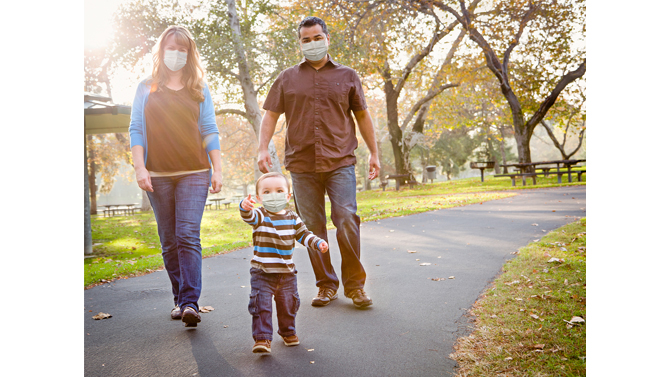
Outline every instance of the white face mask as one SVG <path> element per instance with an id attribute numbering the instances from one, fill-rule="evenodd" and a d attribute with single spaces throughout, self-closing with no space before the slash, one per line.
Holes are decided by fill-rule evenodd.
<path id="1" fill-rule="evenodd" d="M 317 41 L 312 41 L 307 43 L 301 44 L 301 48 L 304 55 L 307 60 L 314 61 L 320 61 L 327 54 L 328 48 L 327 42 L 325 38 Z"/>
<path id="2" fill-rule="evenodd" d="M 170 70 L 174 71 L 178 71 L 186 65 L 188 54 L 185 52 L 181 52 L 177 50 L 166 50 L 164 53 L 164 63 Z"/>

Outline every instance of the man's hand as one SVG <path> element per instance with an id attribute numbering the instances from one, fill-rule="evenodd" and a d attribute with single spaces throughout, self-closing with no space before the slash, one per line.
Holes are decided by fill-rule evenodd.
<path id="1" fill-rule="evenodd" d="M 369 174 L 368 179 L 373 180 L 377 177 L 379 176 L 380 166 L 380 162 L 378 157 L 377 154 L 370 154 L 368 163 L 369 165 Z"/>
<path id="2" fill-rule="evenodd" d="M 247 197 L 242 201 L 241 206 L 245 211 L 249 211 L 253 209 L 256 202 L 255 201 L 252 197 L 250 193 Z"/>
<path id="3" fill-rule="evenodd" d="M 320 243 L 319 246 L 318 246 L 321 252 L 324 253 L 328 251 L 329 247 L 326 241 L 324 241 Z"/>
<path id="4" fill-rule="evenodd" d="M 272 167 L 271 158 L 269 153 L 267 149 L 265 150 L 259 150 L 257 163 L 258 163 L 259 170 L 263 173 L 268 173 Z"/>

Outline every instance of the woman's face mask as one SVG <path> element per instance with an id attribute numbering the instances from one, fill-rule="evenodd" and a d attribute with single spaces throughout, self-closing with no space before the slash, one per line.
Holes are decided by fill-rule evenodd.
<path id="1" fill-rule="evenodd" d="M 319 61 L 324 58 L 328 51 L 328 46 L 326 38 L 319 40 L 301 44 L 301 47 L 303 54 L 307 60 L 314 61 Z"/>
<path id="2" fill-rule="evenodd" d="M 177 50 L 165 50 L 164 55 L 164 64 L 172 71 L 178 71 L 186 65 L 188 55 L 186 52 L 182 52 Z"/>

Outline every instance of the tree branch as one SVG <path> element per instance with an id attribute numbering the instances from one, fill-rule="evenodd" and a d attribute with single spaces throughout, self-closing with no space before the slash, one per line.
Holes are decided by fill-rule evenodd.
<path id="1" fill-rule="evenodd" d="M 586 61 L 585 59 L 578 68 L 564 75 L 550 94 L 543 102 L 527 124 L 531 131 L 544 117 L 553 104 L 554 104 L 561 92 L 566 86 L 584 75 L 586 71 Z"/>

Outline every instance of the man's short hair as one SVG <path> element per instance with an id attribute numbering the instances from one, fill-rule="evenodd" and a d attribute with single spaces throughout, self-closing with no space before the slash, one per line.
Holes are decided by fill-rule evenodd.
<path id="1" fill-rule="evenodd" d="M 323 20 L 319 18 L 314 16 L 309 16 L 311 17 L 307 17 L 301 21 L 298 27 L 298 39 L 300 39 L 300 29 L 303 27 L 309 27 L 317 25 L 321 25 L 322 29 L 326 36 L 330 35 L 329 34 L 326 24 Z"/>

